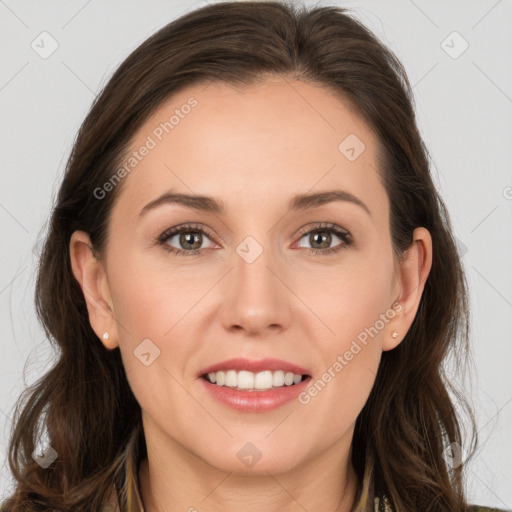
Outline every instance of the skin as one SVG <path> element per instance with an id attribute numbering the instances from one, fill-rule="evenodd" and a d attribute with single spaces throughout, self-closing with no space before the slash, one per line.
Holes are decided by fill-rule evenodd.
<path id="1" fill-rule="evenodd" d="M 160 107 L 137 133 L 131 148 L 138 149 L 155 128 L 193 95 L 199 103 L 125 178 L 109 224 L 110 235 L 104 260 L 94 259 L 87 233 L 76 231 L 70 242 L 71 268 L 86 297 L 91 326 L 107 349 L 120 348 L 129 383 L 142 409 L 148 455 L 139 469 L 145 511 L 254 511 L 350 510 L 358 485 L 349 457 L 355 421 L 371 390 L 383 350 L 393 350 L 402 341 L 416 314 L 432 260 L 432 240 L 426 228 L 415 229 L 413 243 L 400 262 L 393 256 L 389 227 L 389 199 L 377 173 L 377 138 L 348 103 L 319 86 L 272 76 L 258 85 L 238 89 L 223 84 L 197 85 L 180 92 Z M 307 405 L 294 400 L 272 411 L 257 413 L 235 411 L 212 400 L 196 376 L 203 367 L 238 355 L 253 359 L 276 357 L 305 367 L 316 381 L 349 348 L 357 335 L 374 324 L 395 303 L 402 308 Z M 177 256 L 153 241 L 168 228 L 189 222 L 205 226 L 214 236 L 203 235 L 200 256 Z M 137 219 L 143 206 L 169 190 L 214 197 L 225 204 L 225 215 L 190 210 L 177 204 L 164 204 Z M 346 189 L 366 204 L 371 215 L 354 203 L 337 201 L 304 211 L 287 213 L 287 204 L 294 194 Z M 335 235 L 323 245 L 298 229 L 321 222 L 331 222 L 351 232 L 354 243 L 331 255 L 308 253 L 308 248 L 334 247 L 344 242 Z M 349 161 L 337 148 L 348 134 L 356 134 L 367 148 L 355 161 Z M 160 349 L 160 356 L 146 367 L 132 352 L 147 337 Z M 252 236 L 264 250 L 254 262 L 248 264 L 235 250 L 247 236 Z M 244 466 L 236 454 L 249 441 L 261 452 L 261 459 L 251 468 Z M 184 250 L 178 235 L 166 243 Z M 101 339 L 106 330 L 110 339 Z"/>

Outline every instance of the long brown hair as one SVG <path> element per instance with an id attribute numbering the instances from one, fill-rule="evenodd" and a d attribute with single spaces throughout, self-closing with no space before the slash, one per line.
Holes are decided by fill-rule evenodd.
<path id="1" fill-rule="evenodd" d="M 463 463 L 447 465 L 446 447 L 462 447 L 461 424 L 449 392 L 470 413 L 473 447 L 476 439 L 473 415 L 446 377 L 443 363 L 449 354 L 460 364 L 467 362 L 469 330 L 467 283 L 454 240 L 447 210 L 430 176 L 430 158 L 417 128 L 411 87 L 402 64 L 371 32 L 339 6 L 307 8 L 289 3 L 252 1 L 215 3 L 187 14 L 163 27 L 128 55 L 96 99 L 78 133 L 52 213 L 38 271 L 35 296 L 37 314 L 50 341 L 59 347 L 57 364 L 19 398 L 9 449 L 9 464 L 17 486 L 4 505 L 9 512 L 27 512 L 47 509 L 82 511 L 100 510 L 121 470 L 124 449 L 132 432 L 141 426 L 141 410 L 128 384 L 119 350 L 107 351 L 91 328 L 82 291 L 70 269 L 69 240 L 75 229 L 88 232 L 98 258 L 104 255 L 109 215 L 123 182 L 99 201 L 94 192 L 113 176 L 139 127 L 171 95 L 193 84 L 212 81 L 241 86 L 258 83 L 270 74 L 307 81 L 329 88 L 353 104 L 361 116 L 378 135 L 382 158 L 378 170 L 389 197 L 391 241 L 397 258 L 411 245 L 413 229 L 422 226 L 428 229 L 433 239 L 433 263 L 414 322 L 399 347 L 383 354 L 374 387 L 356 422 L 351 457 L 360 482 L 355 510 L 372 510 L 374 499 L 385 496 L 394 511 L 466 511 L 463 487 Z M 45 470 L 31 456 L 43 428 L 59 457 Z"/>

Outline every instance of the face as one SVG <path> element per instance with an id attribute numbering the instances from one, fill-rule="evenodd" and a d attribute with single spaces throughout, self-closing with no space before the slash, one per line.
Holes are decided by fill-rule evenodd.
<path id="1" fill-rule="evenodd" d="M 371 390 L 383 350 L 390 348 L 391 330 L 399 309 L 392 307 L 400 293 L 389 229 L 389 200 L 377 172 L 377 138 L 347 102 L 316 85 L 275 78 L 240 90 L 221 84 L 191 86 L 163 104 L 139 130 L 130 147 L 136 162 L 122 179 L 119 197 L 112 211 L 104 270 L 115 323 L 108 328 L 121 352 L 130 385 L 142 409 L 147 442 L 175 448 L 222 471 L 257 472 L 290 470 L 325 454 L 337 454 L 349 448 L 355 422 Z M 307 376 L 290 395 L 291 386 L 265 392 L 265 399 L 253 398 L 259 391 L 241 391 L 205 382 L 204 369 L 233 358 L 278 360 L 269 370 L 300 368 Z M 208 203 L 186 201 L 156 200 L 169 193 L 211 197 Z M 336 191 L 343 193 L 309 199 L 304 197 Z M 259 458 L 253 469 L 245 455 Z M 229 363 L 235 371 L 244 365 Z M 270 374 L 279 384 L 279 373 Z"/>

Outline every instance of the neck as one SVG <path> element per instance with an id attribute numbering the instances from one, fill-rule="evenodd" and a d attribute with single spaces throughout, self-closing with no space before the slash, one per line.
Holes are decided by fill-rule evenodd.
<path id="1" fill-rule="evenodd" d="M 331 447 L 323 454 L 288 471 L 274 474 L 268 471 L 263 474 L 251 475 L 220 471 L 195 456 L 180 445 L 171 451 L 172 457 L 163 456 L 162 451 L 154 451 L 148 445 L 148 456 L 142 460 L 139 469 L 140 490 L 145 512 L 197 512 L 203 510 L 214 512 L 259 512 L 263 510 L 270 512 L 302 512 L 306 510 L 323 510 L 327 512 L 348 512 L 352 510 L 358 486 L 357 477 L 350 461 L 350 448 L 336 458 L 332 455 L 339 452 L 339 447 Z"/>

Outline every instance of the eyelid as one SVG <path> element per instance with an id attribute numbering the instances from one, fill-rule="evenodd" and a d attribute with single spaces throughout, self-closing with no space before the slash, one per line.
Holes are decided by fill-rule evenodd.
<path id="1" fill-rule="evenodd" d="M 323 229 L 331 230 L 341 235 L 343 235 L 351 241 L 353 237 L 349 231 L 341 227 L 336 224 L 329 222 L 320 222 L 318 223 L 313 223 L 313 227 L 309 224 L 299 229 L 296 236 L 302 237 L 303 235 L 308 234 L 315 231 L 319 231 Z"/>
<path id="2" fill-rule="evenodd" d="M 215 235 L 206 227 L 201 224 L 197 223 L 183 223 L 185 224 L 180 224 L 167 229 L 162 234 L 157 237 L 157 242 L 165 243 L 168 239 L 177 234 L 184 231 L 201 232 L 205 234 L 215 242 Z"/>
<path id="3" fill-rule="evenodd" d="M 336 224 L 329 222 L 321 222 L 316 224 L 315 222 L 313 226 L 307 225 L 299 230 L 298 239 L 298 243 L 305 236 L 311 235 L 312 233 L 326 231 L 334 233 L 341 241 L 341 243 L 333 247 L 322 249 L 304 247 L 302 249 L 313 255 L 319 255 L 323 256 L 336 255 L 341 251 L 350 247 L 353 246 L 353 236 L 349 231 Z"/>
<path id="4" fill-rule="evenodd" d="M 353 238 L 350 232 L 334 223 L 328 222 L 319 222 L 311 224 L 311 223 L 299 229 L 293 237 L 298 238 L 298 242 L 304 236 L 318 231 L 325 230 L 334 232 L 344 243 L 334 247 L 325 249 L 307 248 L 301 248 L 314 254 L 318 254 L 322 253 L 326 255 L 337 251 L 352 244 Z M 169 239 L 183 232 L 198 232 L 204 234 L 214 242 L 218 244 L 216 237 L 208 227 L 198 223 L 184 223 L 169 228 L 156 238 L 156 242 L 160 245 L 164 246 Z M 180 253 L 181 254 L 195 255 L 205 251 L 205 249 L 186 250 L 170 246 L 168 252 Z"/>

